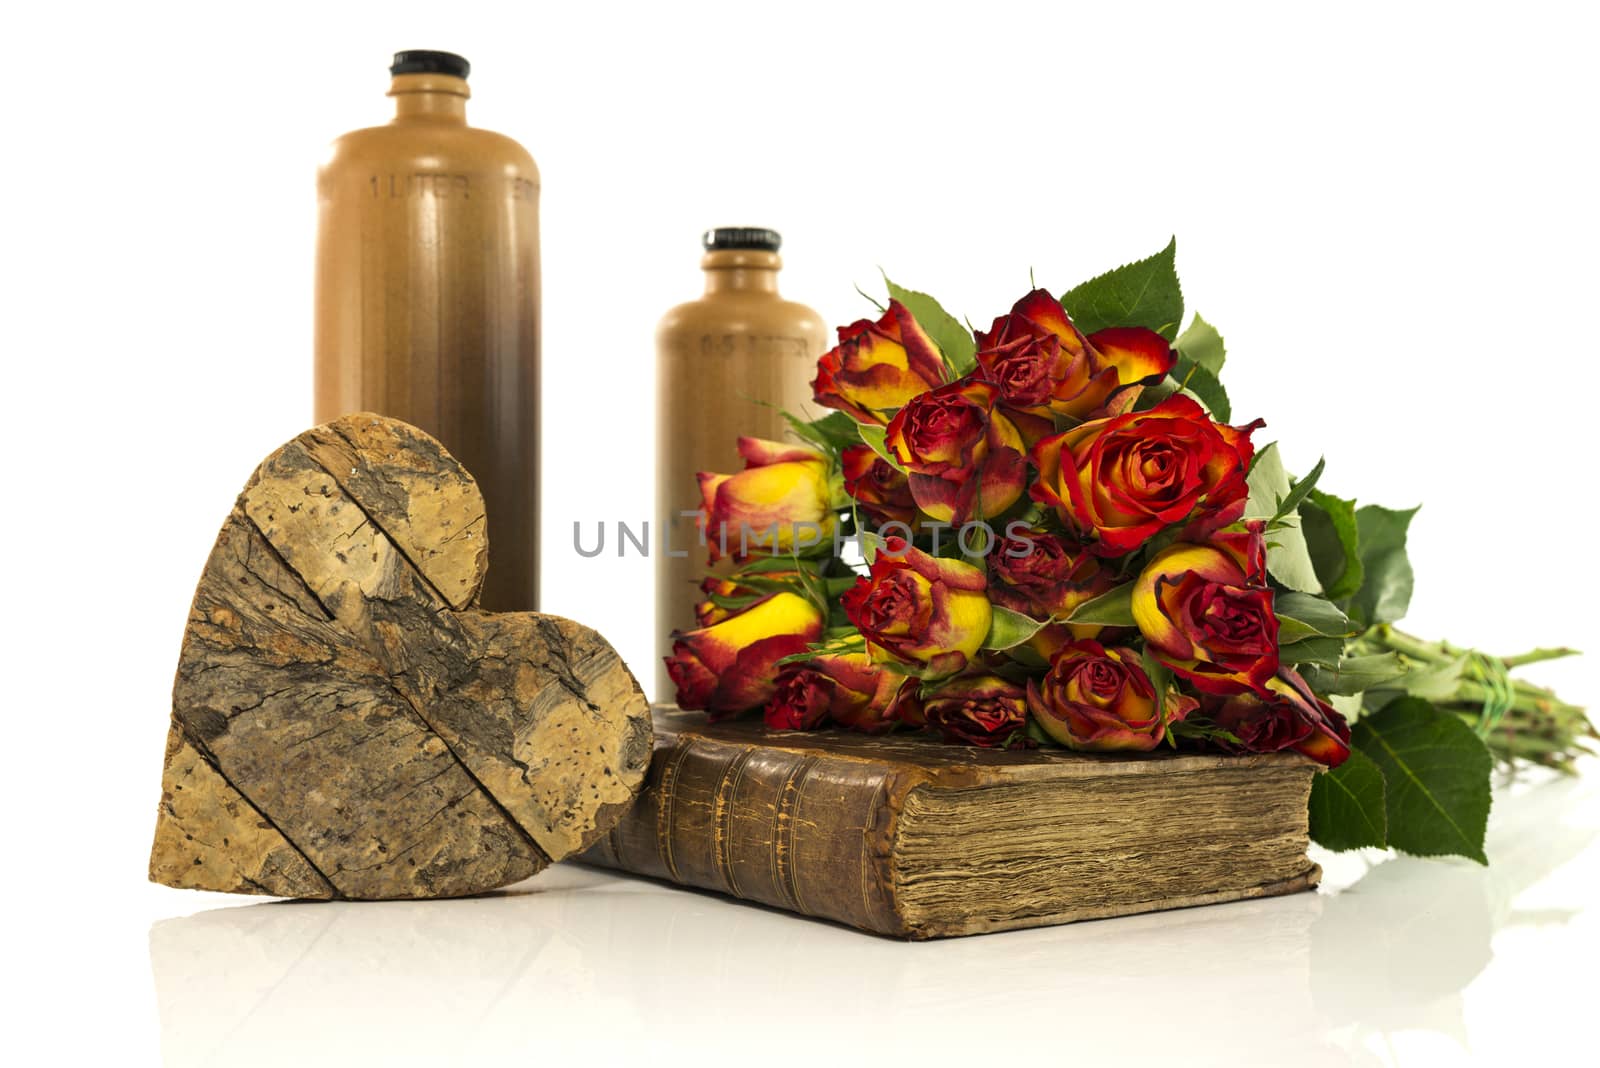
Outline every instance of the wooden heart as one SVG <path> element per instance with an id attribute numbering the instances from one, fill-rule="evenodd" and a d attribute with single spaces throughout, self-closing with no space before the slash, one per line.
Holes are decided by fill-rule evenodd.
<path id="1" fill-rule="evenodd" d="M 483 500 L 472 477 L 433 439 L 400 421 L 359 413 L 307 431 L 258 466 L 223 527 L 197 587 L 178 667 L 150 878 L 170 886 L 304 898 L 411 898 L 471 895 L 519 880 L 597 841 L 633 801 L 652 752 L 650 714 L 640 687 L 611 646 L 593 630 L 553 615 L 489 612 L 473 608 L 488 563 Z"/>

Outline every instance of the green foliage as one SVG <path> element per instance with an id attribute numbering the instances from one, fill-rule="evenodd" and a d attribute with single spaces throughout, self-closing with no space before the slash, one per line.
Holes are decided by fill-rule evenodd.
<path id="1" fill-rule="evenodd" d="M 1272 576 L 1289 589 L 1313 594 L 1322 592 L 1300 524 L 1298 514 L 1291 513 L 1279 518 L 1280 525 L 1272 532 L 1267 551 L 1268 570 Z M 1257 452 L 1248 475 L 1249 496 L 1244 514 L 1246 518 L 1273 519 L 1294 488 L 1290 478 L 1282 463 L 1276 443 L 1271 443 Z"/>
<path id="2" fill-rule="evenodd" d="M 1179 353 L 1191 363 L 1202 368 L 1215 378 L 1219 378 L 1226 358 L 1224 339 L 1216 329 L 1196 313 L 1188 328 L 1178 337 L 1175 346 Z"/>
<path id="3" fill-rule="evenodd" d="M 1045 626 L 1047 621 L 1038 621 L 1026 615 L 998 605 L 993 605 L 990 629 L 982 648 L 990 650 L 1007 650 L 1026 642 Z"/>
<path id="4" fill-rule="evenodd" d="M 1158 717 L 1165 715 L 1166 705 L 1174 674 L 1170 668 L 1159 660 L 1154 650 L 1147 643 L 1141 651 L 1141 666 L 1152 685 L 1156 698 L 1156 709 Z M 1169 725 L 1164 738 L 1171 744 L 1175 744 L 1176 740 Z"/>
<path id="5" fill-rule="evenodd" d="M 1279 503 L 1270 523 L 1274 525 L 1281 523 L 1286 517 L 1297 512 L 1299 506 L 1313 490 L 1325 468 L 1325 458 L 1319 458 L 1318 462 L 1306 476 L 1294 482 L 1287 493 Z"/>
<path id="6" fill-rule="evenodd" d="M 804 440 L 828 452 L 837 452 L 862 442 L 855 420 L 844 412 L 836 411 L 814 421 L 804 421 L 784 410 L 783 416 L 795 433 Z"/>
<path id="7" fill-rule="evenodd" d="M 1196 398 L 1218 422 L 1229 423 L 1232 417 L 1231 404 L 1225 389 L 1217 376 L 1201 364 L 1180 353 L 1175 364 L 1173 375 L 1183 390 Z"/>
<path id="8" fill-rule="evenodd" d="M 1347 616 L 1326 599 L 1309 594 L 1291 592 L 1275 595 L 1274 609 L 1279 621 L 1279 643 L 1291 643 L 1313 635 L 1331 636 L 1343 638 L 1351 633 L 1351 625 Z"/>
<path id="9" fill-rule="evenodd" d="M 1310 830 L 1312 839 L 1326 848 L 1337 851 L 1368 847 L 1382 847 L 1388 845 L 1388 827 L 1385 782 L 1383 773 L 1375 762 L 1356 749 L 1340 767 L 1316 775 L 1309 800 Z"/>
<path id="10" fill-rule="evenodd" d="M 1391 652 L 1364 655 L 1344 656 L 1334 666 L 1309 665 L 1303 673 L 1305 680 L 1317 694 L 1324 696 L 1350 696 L 1397 683 L 1408 675 L 1408 666 L 1399 656 Z"/>
<path id="11" fill-rule="evenodd" d="M 961 322 L 944 310 L 937 300 L 924 293 L 906 289 L 884 276 L 891 297 L 903 304 L 939 348 L 954 379 L 963 376 L 976 368 L 975 352 L 976 344 L 973 335 Z"/>
<path id="12" fill-rule="evenodd" d="M 1181 391 L 1179 381 L 1169 374 L 1157 382 L 1142 389 L 1133 407 L 1133 411 L 1148 411 L 1169 397 Z M 1057 430 L 1069 428 L 1073 423 L 1063 422 L 1067 418 L 1057 416 Z"/>
<path id="13" fill-rule="evenodd" d="M 1330 667 L 1336 666 L 1342 657 L 1345 642 L 1343 638 L 1314 635 L 1286 643 L 1280 643 L 1280 662 L 1291 665 L 1315 664 Z"/>
<path id="14" fill-rule="evenodd" d="M 1391 846 L 1419 856 L 1459 855 L 1487 864 L 1483 846 L 1491 799 L 1490 788 L 1491 755 L 1483 742 L 1459 716 L 1440 711 L 1427 701 L 1406 696 L 1357 721 L 1353 729 L 1353 743 L 1381 769 L 1385 780 L 1388 841 Z"/>
<path id="15" fill-rule="evenodd" d="M 903 473 L 905 469 L 896 458 L 888 449 L 885 443 L 886 437 L 886 428 L 882 426 L 863 424 L 859 424 L 857 429 L 860 439 L 878 455 L 898 471 Z"/>
<path id="16" fill-rule="evenodd" d="M 1338 601 L 1349 597 L 1361 588 L 1364 571 L 1359 549 L 1359 539 L 1354 500 L 1347 500 L 1313 489 L 1308 498 L 1301 502 L 1299 508 L 1302 529 L 1316 574 L 1328 598 Z"/>
<path id="17" fill-rule="evenodd" d="M 1122 266 L 1074 287 L 1062 296 L 1061 301 L 1077 328 L 1085 334 L 1116 326 L 1141 326 L 1157 331 L 1169 341 L 1174 339 L 1183 314 L 1183 303 L 1180 284 L 1175 268 L 1176 243 L 1174 238 L 1162 251 L 1146 259 Z"/>
<path id="18" fill-rule="evenodd" d="M 1405 615 L 1413 589 L 1413 572 L 1406 551 L 1406 540 L 1409 524 L 1418 509 L 1394 510 L 1375 505 L 1367 505 L 1356 511 L 1358 542 L 1363 574 L 1362 584 L 1345 608 L 1352 618 L 1364 626 L 1397 621 Z"/>
<path id="19" fill-rule="evenodd" d="M 1132 608 L 1132 596 L 1134 583 L 1130 581 L 1122 584 L 1105 593 L 1079 605 L 1068 617 L 1070 622 L 1082 624 L 1098 624 L 1106 626 L 1136 626 Z"/>

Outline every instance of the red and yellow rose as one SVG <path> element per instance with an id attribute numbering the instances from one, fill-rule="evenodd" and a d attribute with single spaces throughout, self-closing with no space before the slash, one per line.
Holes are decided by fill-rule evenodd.
<path id="1" fill-rule="evenodd" d="M 976 334 L 977 359 L 986 379 L 997 385 L 1003 405 L 1037 415 L 1057 414 L 1081 420 L 1103 410 L 1117 393 L 1127 394 L 1129 404 L 1137 393 L 1128 387 L 1161 379 L 1176 362 L 1169 345 L 1158 333 L 1142 328 L 1114 328 L 1086 337 L 1077 330 L 1059 301 L 1041 288 L 1020 299 L 1009 314 L 996 319 L 989 331 Z"/>
<path id="2" fill-rule="evenodd" d="M 846 493 L 857 502 L 860 511 L 879 526 L 892 522 L 904 523 L 908 529 L 913 529 L 920 514 L 905 472 L 897 469 L 865 444 L 846 447 L 841 454 L 841 463 Z"/>
<path id="3" fill-rule="evenodd" d="M 1266 683 L 1279 669 L 1278 628 L 1272 589 L 1263 584 L 1258 530 L 1255 537 L 1223 539 L 1220 544 L 1175 543 L 1152 558 L 1134 582 L 1131 610 L 1141 633 L 1162 661 L 1205 693 L 1225 695 L 1250 690 L 1265 694 Z"/>
<path id="4" fill-rule="evenodd" d="M 1118 583 L 1115 575 L 1102 560 L 1058 534 L 1035 529 L 1006 533 L 987 556 L 990 600 L 994 603 L 1037 619 L 1064 619 L 1081 604 L 1111 590 Z"/>
<path id="5" fill-rule="evenodd" d="M 802 651 L 821 637 L 825 619 L 812 601 L 792 593 L 782 592 L 768 596 L 741 612 L 708 627 L 673 633 L 673 651 L 664 661 L 675 686 L 679 708 L 707 710 L 715 715 L 727 715 L 762 706 L 771 696 L 777 681 L 779 660 Z"/>
<path id="6" fill-rule="evenodd" d="M 956 677 L 945 682 L 923 700 L 923 712 L 927 726 L 939 732 L 945 741 L 957 744 L 990 748 L 1021 745 L 1024 737 L 1027 713 L 1027 692 L 1025 687 L 1000 677 L 986 674 Z"/>
<path id="7" fill-rule="evenodd" d="M 958 525 L 995 516 L 1005 511 L 1022 496 L 1027 476 L 1025 445 L 1015 425 L 995 407 L 999 389 L 991 383 L 967 378 L 910 399 L 888 424 L 884 445 L 908 473 L 909 490 L 917 506 L 933 519 Z"/>
<path id="8" fill-rule="evenodd" d="M 1215 423 L 1193 399 L 1178 393 L 1149 410 L 1092 421 L 1040 441 L 1031 452 L 1040 477 L 1030 490 L 1033 499 L 1054 509 L 1061 522 L 1091 542 L 1096 554 L 1120 556 L 1140 548 L 1151 536 L 1171 525 L 1188 522 L 1195 538 L 1235 521 L 1242 515 L 1248 492 L 1245 476 L 1253 453 L 1249 435 L 1260 423 L 1237 428 Z"/>
<path id="9" fill-rule="evenodd" d="M 813 729 L 830 722 L 872 734 L 887 730 L 898 722 L 921 724 L 916 680 L 878 666 L 866 653 L 824 653 L 782 669 L 774 694 L 765 709 L 765 723 L 775 729 Z"/>
<path id="10" fill-rule="evenodd" d="M 866 640 L 868 652 L 878 661 L 903 663 L 930 677 L 953 675 L 966 667 L 987 637 L 992 618 L 984 571 L 964 562 L 932 556 L 893 538 L 888 547 L 879 551 L 867 576 L 861 578 L 841 596 L 843 612 Z"/>
<path id="11" fill-rule="evenodd" d="M 1331 767 L 1338 767 L 1350 753 L 1350 729 L 1344 717 L 1316 695 L 1301 676 L 1286 665 L 1265 682 L 1265 693 L 1248 692 L 1205 699 L 1201 708 L 1212 723 L 1239 738 L 1239 746 L 1222 743 L 1224 748 L 1260 753 L 1292 749 Z"/>
<path id="12" fill-rule="evenodd" d="M 705 598 L 694 605 L 697 626 L 703 628 L 723 621 L 751 606 L 758 600 L 774 591 L 767 583 L 784 583 L 798 593 L 804 587 L 799 569 L 776 567 L 753 572 L 740 572 L 730 576 L 709 575 L 701 581 L 700 588 Z M 753 583 L 756 578 L 762 581 L 761 588 Z"/>
<path id="13" fill-rule="evenodd" d="M 1173 690 L 1159 697 L 1136 652 L 1126 647 L 1106 647 L 1093 640 L 1080 640 L 1064 644 L 1054 655 L 1042 679 L 1030 680 L 1027 689 L 1028 708 L 1037 724 L 1047 735 L 1068 748 L 1085 751 L 1150 751 L 1163 741 L 1170 724 L 1183 720 L 1198 702 Z"/>
<path id="14" fill-rule="evenodd" d="M 882 425 L 892 413 L 913 398 L 949 380 L 939 350 L 908 310 L 897 301 L 891 299 L 887 312 L 876 322 L 861 320 L 839 330 L 839 344 L 819 359 L 817 376 L 812 384 L 814 399 L 820 405 L 845 411 L 859 422 Z"/>
<path id="15" fill-rule="evenodd" d="M 738 438 L 739 453 L 746 462 L 745 471 L 730 475 L 701 472 L 698 477 L 703 500 L 702 527 L 712 563 L 727 555 L 743 560 L 754 552 L 782 553 L 831 540 L 837 520 L 838 492 L 830 476 L 828 459 L 820 451 L 804 446 L 748 437 Z"/>

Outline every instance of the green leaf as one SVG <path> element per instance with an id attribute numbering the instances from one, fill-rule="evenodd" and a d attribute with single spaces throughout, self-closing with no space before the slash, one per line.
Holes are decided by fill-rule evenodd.
<path id="1" fill-rule="evenodd" d="M 845 413 L 837 411 L 814 421 L 805 422 L 785 410 L 783 416 L 800 437 L 829 451 L 839 451 L 861 442 L 855 420 Z"/>
<path id="2" fill-rule="evenodd" d="M 1327 596 L 1334 601 L 1342 601 L 1361 589 L 1364 572 L 1359 550 L 1359 540 L 1354 500 L 1346 500 L 1313 489 L 1308 499 L 1302 502 L 1299 509 L 1302 529 L 1315 570 Z"/>
<path id="3" fill-rule="evenodd" d="M 882 426 L 863 424 L 858 424 L 858 433 L 863 443 L 869 446 L 879 457 L 883 459 L 898 471 L 904 473 L 905 469 L 900 463 L 889 451 L 885 443 L 886 435 L 886 428 Z"/>
<path id="4" fill-rule="evenodd" d="M 1136 626 L 1132 610 L 1132 596 L 1134 584 L 1131 580 L 1105 593 L 1079 605 L 1068 617 L 1069 622 L 1084 624 L 1098 624 L 1106 626 Z"/>
<path id="5" fill-rule="evenodd" d="M 1386 686 L 1406 677 L 1408 666 L 1395 652 L 1382 653 L 1342 658 L 1333 666 L 1309 665 L 1303 673 L 1305 680 L 1316 693 L 1324 697 L 1358 695 L 1369 689 Z"/>
<path id="6" fill-rule="evenodd" d="M 1018 667 L 1028 674 L 1036 676 L 1049 667 L 1049 661 L 1030 645 L 1016 645 L 1006 651 L 1009 659 L 1015 662 Z"/>
<path id="7" fill-rule="evenodd" d="M 1117 268 L 1074 287 L 1061 297 L 1061 301 L 1077 328 L 1085 334 L 1116 326 L 1142 326 L 1156 331 L 1170 341 L 1174 339 L 1183 314 L 1181 287 L 1175 268 L 1175 237 L 1162 251 L 1149 258 Z"/>
<path id="8" fill-rule="evenodd" d="M 1152 686 L 1156 696 L 1156 711 L 1158 718 L 1164 714 L 1166 702 L 1170 692 L 1173 675 L 1172 670 L 1158 659 L 1153 648 L 1146 644 L 1141 653 L 1141 665 Z M 1174 741 L 1169 727 L 1166 736 L 1169 742 Z"/>
<path id="9" fill-rule="evenodd" d="M 745 576 L 797 570 L 797 563 L 793 559 L 781 556 L 756 559 L 742 565 L 734 571 L 731 577 L 734 581 L 741 581 Z M 803 565 L 800 570 L 805 570 Z"/>
<path id="10" fill-rule="evenodd" d="M 1391 846 L 1419 856 L 1460 855 L 1487 864 L 1483 846 L 1490 801 L 1491 756 L 1485 744 L 1460 717 L 1440 711 L 1427 701 L 1408 697 L 1394 700 L 1379 711 L 1358 721 L 1353 728 L 1353 743 L 1379 766 L 1385 778 L 1388 841 Z"/>
<path id="11" fill-rule="evenodd" d="M 1274 599 L 1274 610 L 1279 620 L 1279 643 L 1289 643 L 1315 635 L 1345 637 L 1353 631 L 1348 617 L 1330 602 L 1320 597 L 1302 593 L 1289 592 L 1277 594 Z"/>
<path id="12" fill-rule="evenodd" d="M 976 366 L 975 354 L 976 344 L 973 335 L 964 325 L 943 309 L 936 299 L 924 293 L 906 289 L 896 284 L 885 275 L 885 282 L 891 297 L 903 304 L 939 348 L 954 377 L 958 378 L 972 371 Z"/>
<path id="13" fill-rule="evenodd" d="M 1344 645 L 1344 639 L 1336 637 L 1310 636 L 1288 643 L 1281 643 L 1279 650 L 1281 663 L 1294 665 L 1315 664 L 1331 667 L 1338 664 L 1342 656 Z"/>
<path id="14" fill-rule="evenodd" d="M 1179 381 L 1169 374 L 1154 384 L 1143 388 L 1134 405 L 1133 411 L 1148 411 L 1164 400 L 1180 391 Z M 1062 424 L 1065 417 L 1057 417 L 1057 430 L 1064 429 Z"/>
<path id="15" fill-rule="evenodd" d="M 1272 576 L 1290 589 L 1313 594 L 1322 592 L 1300 524 L 1298 513 L 1284 516 L 1281 526 L 1274 531 L 1267 552 L 1268 569 Z M 1274 441 L 1256 453 L 1247 478 L 1249 496 L 1244 514 L 1246 518 L 1270 519 L 1276 515 L 1280 504 L 1291 493 L 1292 485 Z"/>
<path id="16" fill-rule="evenodd" d="M 992 608 L 992 620 L 990 629 L 982 648 L 992 650 L 1006 650 L 1025 643 L 1046 625 L 1048 621 L 1038 621 L 1026 615 L 995 604 Z"/>
<path id="17" fill-rule="evenodd" d="M 1226 423 L 1231 420 L 1231 404 L 1223 385 L 1213 372 L 1184 355 L 1180 354 L 1174 368 L 1173 375 L 1185 391 L 1199 400 L 1216 421 Z"/>
<path id="18" fill-rule="evenodd" d="M 1388 843 L 1384 776 L 1378 765 L 1355 749 L 1341 766 L 1315 776 L 1309 800 L 1310 833 L 1313 840 L 1324 847 L 1336 851 L 1368 847 L 1385 847 Z"/>
<path id="19" fill-rule="evenodd" d="M 1188 328 L 1178 337 L 1175 346 L 1183 357 L 1209 372 L 1213 378 L 1219 378 L 1226 358 L 1224 339 L 1213 326 L 1196 313 Z"/>
<path id="20" fill-rule="evenodd" d="M 1284 499 L 1280 502 L 1272 519 L 1273 524 L 1283 520 L 1291 513 L 1297 512 L 1299 505 L 1313 490 L 1325 467 L 1325 458 L 1320 458 L 1312 471 L 1302 478 L 1294 482 Z"/>
<path id="21" fill-rule="evenodd" d="M 1413 588 L 1414 576 L 1406 551 L 1406 540 L 1409 524 L 1418 509 L 1394 510 L 1368 504 L 1356 511 L 1359 545 L 1363 571 L 1362 585 L 1351 599 L 1347 609 L 1352 618 L 1365 625 L 1399 621 L 1407 611 Z"/>

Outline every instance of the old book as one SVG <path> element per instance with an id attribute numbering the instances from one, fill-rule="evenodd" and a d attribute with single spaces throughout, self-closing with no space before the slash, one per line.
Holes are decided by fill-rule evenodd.
<path id="1" fill-rule="evenodd" d="M 999 752 L 950 746 L 907 734 L 874 737 L 842 732 L 772 732 L 756 721 L 709 725 L 701 714 L 656 709 L 654 751 L 642 800 L 580 860 L 738 897 L 896 937 L 926 939 L 1055 924 L 1289 893 L 1315 887 L 1321 870 L 1308 859 L 1307 797 L 1318 765 L 1294 754 L 1240 756 L 1163 752 L 1137 757 L 1048 752 Z"/>

